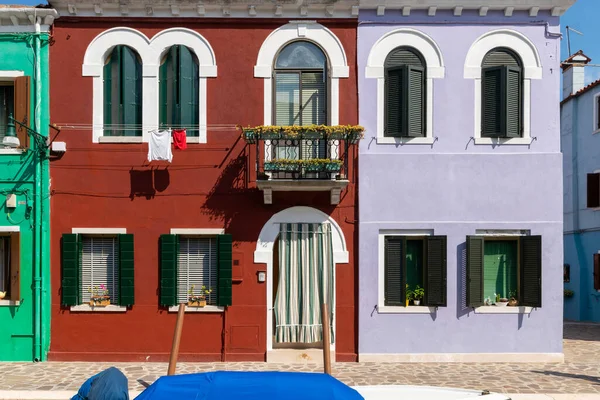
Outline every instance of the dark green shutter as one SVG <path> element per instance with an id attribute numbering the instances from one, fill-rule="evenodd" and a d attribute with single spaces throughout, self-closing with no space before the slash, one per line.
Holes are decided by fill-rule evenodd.
<path id="1" fill-rule="evenodd" d="M 159 125 L 161 129 L 168 128 L 170 124 L 167 118 L 167 112 L 169 101 L 167 94 L 169 82 L 167 78 L 168 76 L 168 54 L 164 63 L 162 63 L 159 69 Z"/>
<path id="2" fill-rule="evenodd" d="M 446 307 L 447 303 L 447 240 L 446 236 L 432 236 L 427 238 L 426 252 L 427 260 L 425 275 L 426 279 L 425 288 L 425 305 L 430 306 L 435 306 Z"/>
<path id="3" fill-rule="evenodd" d="M 503 73 L 504 67 L 492 67 L 483 69 L 482 86 L 482 137 L 496 137 L 503 136 L 505 116 L 503 103 L 504 93 L 502 85 L 503 79 Z"/>
<path id="4" fill-rule="evenodd" d="M 506 137 L 521 137 L 521 113 L 522 115 L 521 107 L 522 103 L 521 86 L 521 69 L 517 67 L 505 67 L 506 81 Z"/>
<path id="5" fill-rule="evenodd" d="M 407 122 L 406 136 L 411 137 L 421 137 L 425 135 L 425 70 L 421 67 L 410 66 L 406 68 L 407 74 L 407 98 L 406 103 L 407 113 L 406 124 Z"/>
<path id="6" fill-rule="evenodd" d="M 217 262 L 218 268 L 217 277 L 218 281 L 217 296 L 217 306 L 228 306 L 232 304 L 232 236 L 229 234 L 217 235 Z"/>
<path id="7" fill-rule="evenodd" d="M 385 97 L 386 101 L 385 110 L 385 118 L 386 120 L 384 136 L 393 137 L 398 137 L 402 136 L 402 130 L 404 113 L 403 108 L 403 90 L 404 67 L 396 67 L 386 69 L 385 86 Z"/>
<path id="8" fill-rule="evenodd" d="M 470 307 L 477 307 L 483 305 L 483 286 L 484 281 L 483 276 L 484 252 L 484 238 L 476 236 L 467 236 L 467 305 Z"/>
<path id="9" fill-rule="evenodd" d="M 541 280 L 542 268 L 542 245 L 541 236 L 525 236 L 520 238 L 521 266 L 520 295 L 521 299 L 520 304 L 524 306 L 537 307 L 542 307 L 542 284 Z"/>
<path id="10" fill-rule="evenodd" d="M 385 293 L 384 306 L 406 306 L 406 273 L 405 250 L 405 241 L 403 237 L 385 236 L 385 257 L 384 261 L 385 269 Z"/>
<path id="11" fill-rule="evenodd" d="M 103 72 L 104 98 L 104 126 L 105 124 L 104 133 L 105 136 L 109 136 L 112 134 L 111 130 L 106 127 L 112 125 L 112 56 L 110 61 L 105 64 Z"/>
<path id="12" fill-rule="evenodd" d="M 183 128 L 192 126 L 195 114 L 193 98 L 194 94 L 193 75 L 193 66 L 194 62 L 192 54 L 188 48 L 184 46 L 179 46 L 179 52 L 178 74 L 179 96 L 179 114 L 176 123 L 177 126 Z"/>
<path id="13" fill-rule="evenodd" d="M 124 306 L 130 306 L 134 305 L 134 238 L 133 234 L 119 234 L 118 237 L 119 263 L 119 305 Z"/>
<path id="14" fill-rule="evenodd" d="M 177 235 L 160 235 L 160 306 L 172 306 L 177 304 L 177 280 L 178 258 L 178 239 Z"/>
<path id="15" fill-rule="evenodd" d="M 135 52 L 127 46 L 121 46 L 121 93 L 122 115 L 123 122 L 127 129 L 123 131 L 124 136 L 141 136 L 142 110 L 142 77 L 141 64 L 138 60 Z"/>
<path id="16" fill-rule="evenodd" d="M 80 288 L 80 248 L 77 234 L 62 234 L 62 282 L 61 286 L 62 300 L 62 305 L 69 306 L 74 306 L 79 304 Z"/>

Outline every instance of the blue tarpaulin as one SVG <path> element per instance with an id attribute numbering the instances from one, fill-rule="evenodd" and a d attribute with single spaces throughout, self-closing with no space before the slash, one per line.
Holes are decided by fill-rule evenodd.
<path id="1" fill-rule="evenodd" d="M 81 387 L 76 395 L 70 400 L 129 400 L 128 393 L 128 384 L 127 379 L 124 374 L 114 367 L 111 367 L 89 378 Z"/>
<path id="2" fill-rule="evenodd" d="M 313 373 L 275 372 L 211 372 L 194 374 L 166 376 L 160 378 L 139 395 L 136 400 L 263 400 L 363 400 L 362 396 L 356 391 L 329 375 Z"/>

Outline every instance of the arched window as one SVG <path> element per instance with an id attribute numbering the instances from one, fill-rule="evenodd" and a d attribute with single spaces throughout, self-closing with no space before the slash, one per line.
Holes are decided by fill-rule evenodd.
<path id="1" fill-rule="evenodd" d="M 521 137 L 523 130 L 523 113 L 522 64 L 520 58 L 513 51 L 503 48 L 496 48 L 487 53 L 482 62 L 482 117 L 481 136 L 506 138 Z"/>
<path id="2" fill-rule="evenodd" d="M 197 56 L 186 46 L 178 45 L 170 48 L 162 59 L 160 69 L 160 100 L 160 126 L 164 128 L 176 128 L 187 129 L 187 136 L 199 136 L 199 64 Z"/>
<path id="3" fill-rule="evenodd" d="M 400 47 L 390 52 L 385 61 L 385 127 L 384 136 L 393 137 L 424 137 L 426 130 L 425 122 L 426 108 L 426 64 L 421 54 L 413 48 Z"/>
<path id="4" fill-rule="evenodd" d="M 298 125 L 302 126 L 327 124 L 328 119 L 327 94 L 327 58 L 319 46 L 307 41 L 296 41 L 287 45 L 279 52 L 275 62 L 275 80 L 274 91 L 275 101 L 274 124 L 284 126 Z M 286 141 L 285 145 L 279 145 L 274 148 L 276 158 L 300 158 L 305 159 L 326 157 L 326 140 L 305 140 L 303 141 Z"/>
<path id="5" fill-rule="evenodd" d="M 105 63 L 104 70 L 104 136 L 142 136 L 142 65 L 138 54 L 131 47 L 120 45 L 113 48 Z"/>

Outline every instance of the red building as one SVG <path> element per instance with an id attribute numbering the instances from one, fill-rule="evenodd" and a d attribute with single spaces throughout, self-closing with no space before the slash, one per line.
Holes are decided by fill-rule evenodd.
<path id="1" fill-rule="evenodd" d="M 352 125 L 357 123 L 356 10 L 342 4 L 298 6 L 191 5 L 148 6 L 135 0 L 124 6 L 60 0 L 50 2 L 62 16 L 55 22 L 50 56 L 51 120 L 63 129 L 58 140 L 66 142 L 66 152 L 51 162 L 52 318 L 49 360 L 166 361 L 170 350 L 178 303 L 199 300 L 208 303 L 187 306 L 180 350 L 180 361 L 272 361 L 317 357 L 322 333 L 318 303 L 333 304 L 333 345 L 336 361 L 355 361 L 357 357 L 356 146 L 349 139 L 323 132 L 258 130 L 241 135 L 235 125 Z M 186 128 L 187 149 L 172 149 L 172 161 L 148 161 L 149 147 L 168 158 L 168 150 L 160 144 L 161 132 Z"/>

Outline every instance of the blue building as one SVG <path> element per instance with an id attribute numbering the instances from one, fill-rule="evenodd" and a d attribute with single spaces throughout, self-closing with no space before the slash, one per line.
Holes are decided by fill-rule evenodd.
<path id="1" fill-rule="evenodd" d="M 564 164 L 564 265 L 564 286 L 565 290 L 564 309 L 564 318 L 568 320 L 585 321 L 600 321 L 600 151 L 600 80 L 584 86 L 584 72 L 591 59 L 580 51 L 571 56 L 561 65 L 563 72 L 563 99 L 561 103 L 561 142 Z"/>

